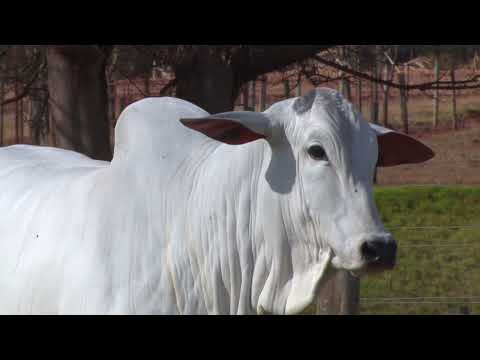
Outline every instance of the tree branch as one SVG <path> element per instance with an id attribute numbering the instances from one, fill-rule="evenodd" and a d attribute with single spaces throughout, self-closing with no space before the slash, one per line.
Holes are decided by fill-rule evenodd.
<path id="1" fill-rule="evenodd" d="M 334 45 L 298 46 L 247 46 L 238 51 L 236 55 L 233 55 L 232 64 L 240 74 L 242 82 L 254 80 L 260 75 L 274 71 L 280 70 L 293 63 L 304 60 L 308 58 L 312 58 L 320 52 Z"/>
<path id="2" fill-rule="evenodd" d="M 41 72 L 45 69 L 46 64 L 47 63 L 43 62 L 39 69 L 35 71 L 32 77 L 24 86 L 21 92 L 17 95 L 8 99 L 7 99 L 1 103 L 0 102 L 1 107 L 6 105 L 20 100 L 28 95 L 31 89 L 31 88 L 38 78 Z"/>
<path id="3" fill-rule="evenodd" d="M 461 81 L 438 81 L 404 86 L 398 83 L 391 81 L 381 79 L 353 69 L 349 67 L 325 59 L 317 55 L 314 57 L 318 62 L 349 74 L 356 77 L 381 84 L 390 86 L 398 89 L 411 90 L 432 90 L 436 89 L 443 90 L 452 90 L 473 89 L 480 88 L 480 77 L 477 75 L 470 79 Z M 475 85 L 471 85 L 472 83 L 476 83 Z"/>

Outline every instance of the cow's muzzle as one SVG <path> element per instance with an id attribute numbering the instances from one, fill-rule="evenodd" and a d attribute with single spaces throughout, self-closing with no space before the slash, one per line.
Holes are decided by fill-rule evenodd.
<path id="1" fill-rule="evenodd" d="M 367 266 L 368 271 L 377 272 L 393 269 L 396 263 L 397 244 L 392 236 L 370 239 L 364 242 L 361 247 L 361 255 Z"/>

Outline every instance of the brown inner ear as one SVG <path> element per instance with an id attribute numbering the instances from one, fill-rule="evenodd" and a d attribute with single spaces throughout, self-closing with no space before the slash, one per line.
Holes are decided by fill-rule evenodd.
<path id="1" fill-rule="evenodd" d="M 211 119 L 204 119 L 200 120 L 196 119 L 182 119 L 181 122 L 186 126 L 194 130 L 198 131 L 211 138 L 230 145 L 239 145 L 251 142 L 259 139 L 263 139 L 266 137 L 256 133 L 244 126 L 234 121 L 226 119 L 215 118 Z"/>
<path id="2" fill-rule="evenodd" d="M 409 136 L 393 132 L 391 132 L 378 136 L 379 156 L 377 166 L 382 167 L 387 167 L 405 164 L 412 164 L 421 163 L 429 160 L 435 156 L 434 152 L 428 147 L 419 141 Z"/>

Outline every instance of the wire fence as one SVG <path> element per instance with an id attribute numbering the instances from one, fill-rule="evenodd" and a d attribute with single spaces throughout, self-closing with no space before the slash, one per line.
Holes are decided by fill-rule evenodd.
<path id="1" fill-rule="evenodd" d="M 433 225 L 417 226 L 398 226 L 386 227 L 391 231 L 409 231 L 429 233 L 439 231 L 473 231 L 468 241 L 456 241 L 439 239 L 435 237 L 428 240 L 417 240 L 413 243 L 402 244 L 402 239 L 400 239 L 399 254 L 400 260 L 410 258 L 421 259 L 432 262 L 433 252 L 437 255 L 446 251 L 450 261 L 448 270 L 441 267 L 430 269 L 427 264 L 421 271 L 415 270 L 415 278 L 407 275 L 407 279 L 402 279 L 402 270 L 394 274 L 385 275 L 379 280 L 370 281 L 378 286 L 376 294 L 360 298 L 361 314 L 422 314 L 465 315 L 480 314 L 480 264 L 479 260 L 480 250 L 480 225 L 473 224 L 471 225 L 455 225 L 437 226 Z M 449 280 L 454 279 L 455 289 L 449 288 L 432 288 L 432 283 L 443 277 Z M 427 288 L 431 292 L 439 292 L 439 296 L 433 296 L 425 293 Z M 418 283 L 418 288 L 412 288 L 411 283 Z M 399 295 L 414 292 L 413 296 Z M 465 294 L 454 294 L 460 290 Z M 395 290 L 395 282 L 399 283 Z M 379 293 L 387 295 L 382 297 Z M 464 262 L 469 261 L 469 266 Z M 407 290 L 407 285 L 411 286 Z M 391 292 L 392 296 L 388 296 Z"/>

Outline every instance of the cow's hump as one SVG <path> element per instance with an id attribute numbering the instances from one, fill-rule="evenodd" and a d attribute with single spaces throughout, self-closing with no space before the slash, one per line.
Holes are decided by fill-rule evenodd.
<path id="1" fill-rule="evenodd" d="M 180 119 L 200 117 L 210 115 L 206 111 L 191 103 L 180 99 L 167 97 L 159 98 L 145 98 L 130 105 L 120 114 L 115 130 L 114 161 L 123 161 L 126 157 L 130 163 L 147 161 L 154 163 L 163 158 L 168 158 L 170 162 L 181 161 L 209 139 L 202 134 L 189 129 L 181 124 Z"/>

